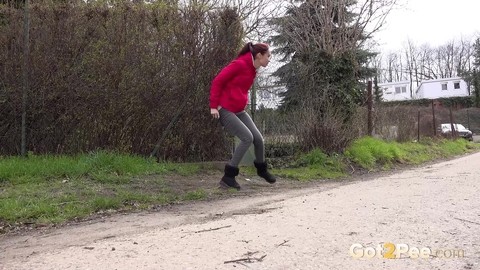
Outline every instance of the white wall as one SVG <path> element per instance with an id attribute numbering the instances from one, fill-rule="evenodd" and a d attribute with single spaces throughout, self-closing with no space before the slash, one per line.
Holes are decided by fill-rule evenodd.
<path id="1" fill-rule="evenodd" d="M 408 81 L 404 81 L 402 82 L 384 83 L 378 84 L 378 85 L 383 92 L 383 100 L 386 101 L 392 101 L 411 100 L 412 98 L 410 92 L 410 82 Z"/>
<path id="2" fill-rule="evenodd" d="M 445 97 L 468 96 L 468 90 L 466 82 L 460 78 L 450 78 L 446 79 L 441 79 L 437 80 L 423 81 L 419 87 L 417 92 L 417 96 L 420 100 L 420 98 L 432 99 Z M 458 83 L 459 89 L 454 89 L 455 83 Z M 442 90 L 442 85 L 446 85 L 446 90 Z"/>

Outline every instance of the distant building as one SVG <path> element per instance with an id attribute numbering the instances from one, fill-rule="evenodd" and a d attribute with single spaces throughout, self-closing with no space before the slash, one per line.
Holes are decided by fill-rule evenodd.
<path id="1" fill-rule="evenodd" d="M 455 77 L 453 78 L 448 78 L 428 80 L 422 81 L 418 87 L 412 86 L 415 90 L 410 94 L 411 81 L 407 81 L 380 83 L 378 85 L 382 91 L 384 101 L 398 101 L 416 99 L 431 99 L 455 97 L 470 96 L 467 84 L 461 77 Z"/>
<path id="2" fill-rule="evenodd" d="M 463 79 L 459 77 L 449 78 L 429 80 L 422 81 L 417 89 L 416 94 L 417 99 L 431 99 L 452 97 L 456 97 L 469 96 L 468 88 L 467 84 Z"/>
<path id="3" fill-rule="evenodd" d="M 382 96 L 384 101 L 395 101 L 410 100 L 412 99 L 412 95 L 410 89 L 411 82 L 409 81 L 402 81 L 398 82 L 378 83 L 379 88 L 382 90 Z"/>

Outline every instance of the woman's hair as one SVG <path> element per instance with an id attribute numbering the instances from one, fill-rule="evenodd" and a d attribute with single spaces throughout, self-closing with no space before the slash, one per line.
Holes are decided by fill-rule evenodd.
<path id="1" fill-rule="evenodd" d="M 265 43 L 258 43 L 254 44 L 251 42 L 247 42 L 240 51 L 238 56 L 244 55 L 244 54 L 249 52 L 254 56 L 259 53 L 264 54 L 269 51 L 269 45 Z"/>

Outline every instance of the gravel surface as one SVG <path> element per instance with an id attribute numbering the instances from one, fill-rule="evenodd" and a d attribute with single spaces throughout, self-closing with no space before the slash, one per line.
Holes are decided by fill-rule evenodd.
<path id="1" fill-rule="evenodd" d="M 268 194 L 194 203 L 167 208 L 154 213 L 140 213 L 118 216 L 43 232 L 35 231 L 21 235 L 0 237 L 0 269 L 209 269 L 435 269 L 480 269 L 480 153 L 448 161 L 376 177 L 369 180 L 344 183 L 326 182 L 310 188 L 290 191 L 272 195 Z M 391 255 L 398 258 L 392 259 L 383 258 Z"/>

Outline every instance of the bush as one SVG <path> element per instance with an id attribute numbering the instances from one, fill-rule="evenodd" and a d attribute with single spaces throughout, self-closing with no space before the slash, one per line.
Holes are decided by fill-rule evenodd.
<path id="1" fill-rule="evenodd" d="M 39 154 L 76 154 L 103 149 L 147 155 L 160 143 L 158 158 L 178 161 L 194 161 L 213 160 L 224 157 L 229 152 L 223 132 L 204 109 L 208 107 L 209 85 L 215 74 L 235 56 L 242 41 L 243 33 L 238 12 L 231 8 L 209 9 L 204 5 L 188 4 L 180 5 L 173 1 L 134 2 L 121 0 L 108 5 L 100 1 L 60 2 L 32 2 L 31 13 L 32 26 L 30 30 L 31 45 L 29 72 L 29 83 L 32 90 L 28 93 L 27 132 L 27 150 Z M 23 31 L 23 10 L 0 4 L 0 70 L 0 155 L 18 155 L 21 137 L 18 121 L 22 111 L 22 68 Z"/>

